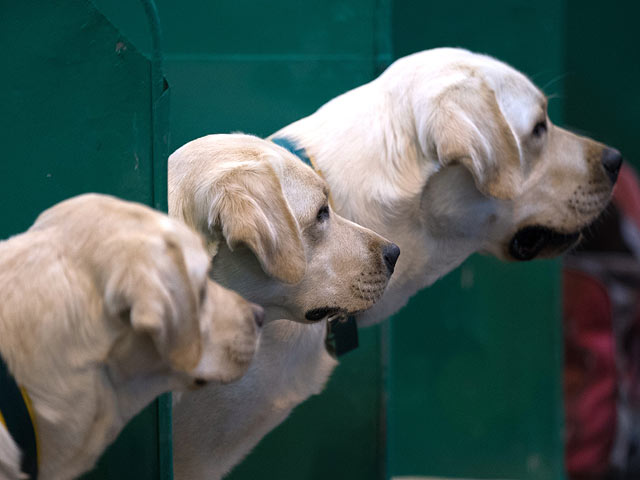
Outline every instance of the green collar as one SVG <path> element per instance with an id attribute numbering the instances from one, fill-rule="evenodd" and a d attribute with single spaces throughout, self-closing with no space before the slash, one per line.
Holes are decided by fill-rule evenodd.
<path id="1" fill-rule="evenodd" d="M 298 147 L 294 142 L 289 139 L 285 137 L 276 137 L 271 139 L 272 142 L 282 147 L 295 155 L 306 164 L 315 170 L 314 166 L 304 147 Z"/>
<path id="2" fill-rule="evenodd" d="M 356 320 L 352 315 L 344 319 L 334 320 L 328 323 L 325 344 L 327 350 L 334 358 L 341 356 L 358 347 L 358 332 Z M 291 152 L 306 164 L 315 170 L 317 170 L 311 159 L 307 153 L 305 147 L 299 147 L 292 141 L 285 137 L 274 137 L 271 141 Z"/>
<path id="3" fill-rule="evenodd" d="M 35 422 L 29 398 L 24 388 L 20 388 L 15 381 L 2 357 L 0 355 L 0 423 L 4 424 L 9 433 L 21 450 L 22 456 L 21 468 L 23 473 L 29 474 L 29 479 L 34 480 L 38 478 L 38 460 L 37 437 L 35 427 Z"/>

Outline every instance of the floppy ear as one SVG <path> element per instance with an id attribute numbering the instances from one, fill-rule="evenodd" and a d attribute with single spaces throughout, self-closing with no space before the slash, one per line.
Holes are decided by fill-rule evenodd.
<path id="1" fill-rule="evenodd" d="M 522 179 L 519 150 L 514 136 L 498 105 L 494 92 L 477 77 L 470 77 L 460 83 L 447 88 L 435 101 L 434 111 L 428 126 L 428 135 L 433 139 L 438 159 L 442 166 L 459 163 L 465 166 L 473 176 L 477 188 L 485 195 L 502 199 L 511 199 L 518 195 Z"/>
<path id="2" fill-rule="evenodd" d="M 210 206 L 208 218 L 209 230 L 219 226 L 231 250 L 241 243 L 247 245 L 257 257 L 265 273 L 285 283 L 292 284 L 299 282 L 303 278 L 306 268 L 306 259 L 299 228 L 284 196 L 278 177 L 270 165 L 265 162 L 237 165 L 232 169 L 220 175 L 211 187 Z"/>
<path id="3" fill-rule="evenodd" d="M 148 239 L 141 239 L 137 244 L 139 252 L 132 252 L 129 261 L 119 262 L 121 266 L 110 278 L 107 285 L 105 299 L 112 313 L 128 314 L 131 326 L 136 332 L 149 335 L 161 357 L 166 360 L 174 370 L 188 372 L 195 368 L 200 359 L 202 347 L 201 343 L 197 295 L 190 282 L 181 249 L 169 239 L 162 247 L 156 244 L 150 245 Z M 131 241 L 136 242 L 135 234 L 132 235 Z"/>

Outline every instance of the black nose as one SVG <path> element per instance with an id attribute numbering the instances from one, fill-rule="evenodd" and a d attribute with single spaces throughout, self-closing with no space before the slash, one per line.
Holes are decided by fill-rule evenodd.
<path id="1" fill-rule="evenodd" d="M 604 168 L 606 172 L 612 183 L 616 182 L 618 175 L 620 169 L 622 164 L 623 158 L 621 154 L 618 150 L 611 148 L 607 148 L 603 150 L 601 161 Z"/>
<path id="2" fill-rule="evenodd" d="M 264 318 L 265 316 L 264 311 L 262 307 L 256 304 L 252 304 L 252 308 L 254 319 L 255 322 L 258 327 L 262 327 L 264 322 Z"/>
<path id="3" fill-rule="evenodd" d="M 393 273 L 397 260 L 400 254 L 400 248 L 396 244 L 392 243 L 384 246 L 382 252 L 384 261 L 387 267 L 389 274 Z"/>

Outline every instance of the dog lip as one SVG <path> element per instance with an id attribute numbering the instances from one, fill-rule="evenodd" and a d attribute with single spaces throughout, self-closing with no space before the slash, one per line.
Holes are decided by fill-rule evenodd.
<path id="1" fill-rule="evenodd" d="M 509 253 L 515 260 L 526 261 L 531 260 L 538 256 L 542 250 L 550 248 L 559 251 L 565 250 L 579 239 L 581 232 L 563 233 L 559 232 L 548 227 L 537 225 L 522 228 L 513 236 L 509 245 Z"/>
<path id="2" fill-rule="evenodd" d="M 328 316 L 345 311 L 343 309 L 336 307 L 321 307 L 309 310 L 305 314 L 305 318 L 309 321 L 315 322 L 321 320 Z"/>

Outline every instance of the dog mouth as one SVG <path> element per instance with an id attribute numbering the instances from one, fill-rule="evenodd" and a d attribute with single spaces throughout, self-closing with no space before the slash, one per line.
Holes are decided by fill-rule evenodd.
<path id="1" fill-rule="evenodd" d="M 523 261 L 531 260 L 540 255 L 543 251 L 551 255 L 561 253 L 573 246 L 580 238 L 580 232 L 568 233 L 562 233 L 547 227 L 539 226 L 529 226 L 518 230 L 511 240 L 508 249 L 510 256 L 516 260 Z"/>
<path id="2" fill-rule="evenodd" d="M 341 318 L 349 316 L 354 315 L 359 312 L 350 312 L 343 308 L 337 307 L 322 307 L 309 310 L 305 313 L 305 319 L 311 322 L 316 322 L 328 317 L 331 319 L 336 318 Z"/>

